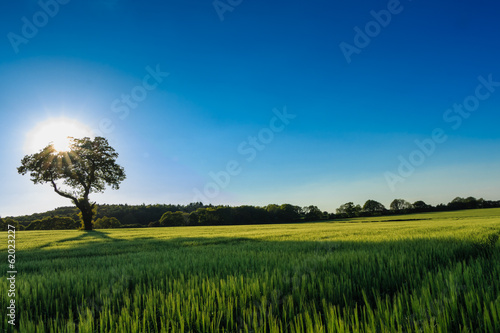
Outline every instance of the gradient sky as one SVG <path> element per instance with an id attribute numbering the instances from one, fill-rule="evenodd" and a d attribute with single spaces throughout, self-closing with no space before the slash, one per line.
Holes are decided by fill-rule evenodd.
<path id="1" fill-rule="evenodd" d="M 27 133 L 48 118 L 72 118 L 95 130 L 106 123 L 106 136 L 120 155 L 118 161 L 128 174 L 120 189 L 90 197 L 99 203 L 189 203 L 195 200 L 196 188 L 213 204 L 250 204 L 289 203 L 303 206 L 312 204 L 330 212 L 347 201 L 363 204 L 367 199 L 377 200 L 388 206 L 394 197 L 434 204 L 451 201 L 456 195 L 500 199 L 500 82 L 499 1 L 423 1 L 295 1 L 231 0 L 211 1 L 177 0 L 148 1 L 114 0 L 63 1 L 55 7 L 53 0 L 6 1 L 0 13 L 0 133 L 2 158 L 0 162 L 0 216 L 41 212 L 72 203 L 54 193 L 49 185 L 33 185 L 27 176 L 18 175 L 16 169 L 26 152 Z M 170 75 L 147 81 L 151 90 L 130 108 L 120 100 L 123 96 L 141 92 L 145 76 L 157 69 Z M 442 129 L 447 141 L 434 144 L 433 152 L 419 153 L 415 140 L 428 143 L 437 127 Z M 225 170 L 228 163 L 238 163 L 238 173 L 229 177 L 229 184 L 216 185 L 211 176 Z M 400 163 L 411 159 L 418 162 L 410 176 Z M 453 105 L 467 103 L 472 112 L 453 112 Z M 273 118 L 285 109 L 292 116 L 283 123 Z M 348 44 L 358 49 L 346 59 L 341 47 Z M 36 33 L 23 26 L 34 21 L 40 25 Z M 251 147 L 251 137 L 260 137 L 266 141 Z M 388 172 L 399 180 L 391 187 L 387 180 Z M 494 82 L 482 88 L 480 78 Z M 367 28 L 369 36 L 356 36 Z M 374 14 L 385 22 L 375 24 Z M 51 15 L 40 13 L 45 6 Z"/>

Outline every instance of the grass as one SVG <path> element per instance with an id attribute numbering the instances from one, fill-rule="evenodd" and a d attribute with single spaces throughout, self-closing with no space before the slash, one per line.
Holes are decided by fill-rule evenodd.
<path id="1" fill-rule="evenodd" d="M 86 232 L 74 231 L 30 231 L 16 233 L 17 295 L 16 304 L 19 332 L 500 332 L 500 247 L 497 241 L 500 230 L 500 208 L 467 211 L 354 219 L 330 222 L 274 225 L 130 229 Z M 0 290 L 3 304 L 7 304 L 7 283 L 1 283 Z M 1 252 L 6 263 L 6 233 L 2 233 Z M 0 327 L 4 332 L 10 329 L 5 316 Z"/>

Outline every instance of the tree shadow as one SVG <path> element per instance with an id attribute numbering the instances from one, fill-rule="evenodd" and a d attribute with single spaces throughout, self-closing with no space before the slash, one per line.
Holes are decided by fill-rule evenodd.
<path id="1" fill-rule="evenodd" d="M 95 230 L 91 230 L 93 231 L 85 231 L 83 232 L 79 235 L 75 237 L 68 238 L 55 241 L 47 243 L 33 249 L 31 250 L 42 249 L 60 244 L 68 242 L 87 240 L 89 241 L 96 240 L 105 240 L 120 241 L 116 239 L 109 236 L 108 233 L 103 232 Z"/>

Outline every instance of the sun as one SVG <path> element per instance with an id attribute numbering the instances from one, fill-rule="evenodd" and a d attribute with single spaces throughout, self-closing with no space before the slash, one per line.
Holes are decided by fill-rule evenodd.
<path id="1" fill-rule="evenodd" d="M 74 119 L 62 117 L 60 118 L 51 118 L 37 124 L 32 130 L 27 133 L 26 140 L 24 148 L 27 153 L 33 153 L 42 149 L 50 143 L 52 143 L 57 151 L 66 151 L 70 149 L 70 137 L 78 138 L 89 137 L 93 137 L 92 132 L 89 127 Z"/>

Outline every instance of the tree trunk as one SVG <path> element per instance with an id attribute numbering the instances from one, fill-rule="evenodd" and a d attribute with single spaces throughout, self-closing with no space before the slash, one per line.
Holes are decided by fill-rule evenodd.
<path id="1" fill-rule="evenodd" d="M 92 222 L 94 214 L 94 204 L 90 204 L 90 202 L 86 199 L 85 198 L 78 200 L 78 202 L 77 207 L 80 209 L 81 213 L 81 218 L 82 226 L 85 231 L 92 231 L 93 227 Z"/>

